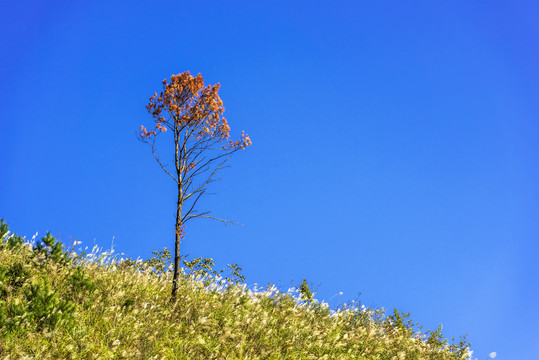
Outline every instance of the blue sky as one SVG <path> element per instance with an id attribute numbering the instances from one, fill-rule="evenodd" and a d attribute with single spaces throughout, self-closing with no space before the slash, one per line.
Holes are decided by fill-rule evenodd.
<path id="1" fill-rule="evenodd" d="M 154 160 L 148 147 L 136 139 L 135 130 L 152 122 L 144 107 L 163 79 L 182 72 L 201 73 L 208 84 L 221 83 L 220 93 L 234 137 L 244 129 L 253 140 L 253 147 L 236 154 L 212 190 L 218 195 L 206 197 L 199 207 L 245 225 L 227 227 L 209 220 L 193 221 L 187 229 L 181 251 L 191 257 L 213 257 L 220 268 L 231 262 L 242 266 L 249 284 L 275 283 L 285 289 L 305 278 L 319 288 L 317 297 L 336 305 L 358 297 L 363 303 L 411 313 L 414 320 L 431 329 L 442 323 L 445 336 L 467 335 L 479 360 L 496 350 L 499 359 L 537 359 L 539 284 L 539 222 L 539 130 L 539 6 L 537 2 L 419 1 L 409 5 L 403 2 L 191 1 L 125 2 L 22 1 L 0 4 L 0 118 L 2 133 L 0 144 L 0 214 L 15 232 L 29 236 L 50 231 L 66 243 L 75 239 L 109 248 L 113 237 L 115 249 L 132 257 L 150 258 L 152 249 L 173 248 L 175 186 Z"/>

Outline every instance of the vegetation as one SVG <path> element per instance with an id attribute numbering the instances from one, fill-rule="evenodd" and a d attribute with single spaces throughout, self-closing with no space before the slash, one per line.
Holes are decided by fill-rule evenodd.
<path id="1" fill-rule="evenodd" d="M 40 241 L 28 240 L 10 232 L 2 219 L 0 230 L 0 359 L 279 359 L 465 359 L 469 357 L 468 344 L 463 340 L 456 344 L 449 344 L 439 330 L 421 332 L 421 328 L 411 322 L 408 315 L 396 311 L 385 317 L 382 310 L 351 304 L 333 310 L 313 297 L 305 280 L 298 288 L 283 293 L 270 284 L 266 289 L 247 288 L 238 265 L 230 265 L 228 274 L 214 271 L 212 259 L 196 259 L 184 262 L 175 299 L 170 298 L 172 267 L 168 250 L 154 252 L 155 257 L 146 261 L 127 259 L 94 248 L 90 253 L 73 251 L 73 246 L 66 248 L 49 234 Z"/>
<path id="2" fill-rule="evenodd" d="M 177 189 L 174 262 L 171 293 L 173 298 L 176 296 L 180 278 L 180 247 L 183 232 L 186 222 L 194 218 L 207 218 L 225 222 L 233 222 L 208 215 L 210 211 L 200 212 L 196 209 L 197 202 L 206 192 L 209 183 L 219 180 L 214 177 L 218 171 L 223 168 L 228 159 L 238 150 L 244 149 L 252 144 L 249 136 L 242 132 L 240 139 L 236 141 L 230 139 L 230 126 L 223 116 L 224 110 L 223 103 L 218 94 L 220 84 L 204 86 L 204 81 L 201 75 L 194 77 L 188 72 L 171 76 L 170 81 L 163 80 L 161 94 L 154 93 L 146 107 L 155 122 L 153 130 L 148 131 L 144 126 L 140 126 L 139 139 L 150 146 L 152 153 L 160 166 L 175 182 Z M 169 170 L 157 155 L 156 137 L 168 131 L 174 136 L 169 148 L 174 154 L 174 168 Z"/>

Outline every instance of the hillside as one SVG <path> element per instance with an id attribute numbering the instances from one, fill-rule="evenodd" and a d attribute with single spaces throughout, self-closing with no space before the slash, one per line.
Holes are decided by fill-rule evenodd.
<path id="1" fill-rule="evenodd" d="M 423 331 L 409 319 L 407 314 L 399 314 L 396 310 L 388 317 L 381 311 L 353 303 L 334 310 L 312 298 L 307 285 L 283 293 L 273 286 L 249 289 L 243 282 L 239 267 L 231 265 L 229 276 L 213 271 L 211 259 L 196 259 L 186 264 L 176 300 L 170 301 L 169 251 L 154 252 L 155 257 L 144 262 L 127 259 L 94 248 L 90 253 L 73 251 L 73 246 L 66 248 L 49 234 L 40 241 L 28 241 L 18 235 L 9 233 L 7 225 L 2 221 L 0 233 L 0 359 L 286 359 L 467 359 L 469 346 L 464 340 L 456 344 L 448 344 L 439 331 Z"/>

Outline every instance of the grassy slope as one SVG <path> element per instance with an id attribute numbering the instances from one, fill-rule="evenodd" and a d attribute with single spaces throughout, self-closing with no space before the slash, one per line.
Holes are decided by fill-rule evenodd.
<path id="1" fill-rule="evenodd" d="M 0 246 L 0 358 L 73 359 L 151 359 L 427 359 L 466 359 L 466 344 L 447 346 L 438 331 L 429 336 L 416 332 L 402 315 L 397 313 L 384 319 L 379 312 L 351 307 L 330 311 L 327 306 L 314 301 L 308 301 L 298 292 L 280 293 L 274 288 L 254 291 L 241 284 L 231 285 L 225 281 L 202 279 L 186 275 L 182 278 L 176 301 L 170 302 L 170 273 L 156 274 L 156 260 L 141 271 L 128 261 L 121 264 L 106 253 L 76 254 L 67 255 L 58 244 L 48 238 L 49 247 L 32 245 L 17 237 L 4 236 Z"/>

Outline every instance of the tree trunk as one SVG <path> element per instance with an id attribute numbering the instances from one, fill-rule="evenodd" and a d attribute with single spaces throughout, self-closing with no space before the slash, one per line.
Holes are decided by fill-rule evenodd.
<path id="1" fill-rule="evenodd" d="M 180 265 L 180 254 L 181 232 L 181 225 L 182 227 L 181 221 L 182 201 L 180 189 L 179 188 L 177 207 L 177 211 L 175 229 L 175 241 L 174 264 L 174 268 L 172 288 L 172 297 L 173 301 L 176 298 L 179 279 Z"/>

